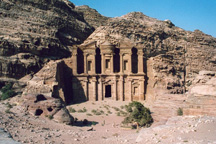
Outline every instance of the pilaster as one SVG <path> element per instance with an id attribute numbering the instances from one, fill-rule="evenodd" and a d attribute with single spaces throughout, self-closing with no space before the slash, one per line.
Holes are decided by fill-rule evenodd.
<path id="1" fill-rule="evenodd" d="M 138 49 L 138 72 L 139 74 L 143 74 L 144 72 L 144 70 L 143 65 L 144 67 L 143 58 L 143 49 Z"/>
<path id="2" fill-rule="evenodd" d="M 87 53 L 83 53 L 84 59 L 84 74 L 87 74 L 88 73 L 87 66 Z"/>
<path id="3" fill-rule="evenodd" d="M 73 68 L 72 66 L 73 70 L 73 74 L 77 74 L 77 48 L 73 48 L 75 49 L 72 51 L 72 60 Z"/>
<path id="4" fill-rule="evenodd" d="M 140 84 L 140 91 L 139 100 L 141 101 L 145 100 L 144 89 L 144 87 L 145 79 L 141 79 L 139 80 Z"/>

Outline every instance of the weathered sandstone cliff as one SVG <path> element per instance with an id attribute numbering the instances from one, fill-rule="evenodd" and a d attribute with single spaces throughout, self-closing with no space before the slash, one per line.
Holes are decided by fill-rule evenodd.
<path id="1" fill-rule="evenodd" d="M 81 43 L 93 32 L 93 28 L 85 21 L 81 13 L 76 11 L 74 4 L 66 0 L 48 0 L 50 1 L 42 0 L 2 0 L 0 4 L 0 54 L 1 58 L 0 63 L 0 72 L 1 76 L 5 76 L 10 77 L 19 78 L 27 74 L 37 72 L 43 65 L 45 63 L 50 59 L 57 59 L 71 56 L 70 55 L 70 46 Z M 18 56 L 21 52 L 23 56 Z M 30 59 L 32 59 L 28 62 L 25 62 Z"/>

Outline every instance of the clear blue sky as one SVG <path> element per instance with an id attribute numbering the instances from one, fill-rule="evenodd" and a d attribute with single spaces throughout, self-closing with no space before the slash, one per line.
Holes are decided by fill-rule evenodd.
<path id="1" fill-rule="evenodd" d="M 216 0 L 69 0 L 77 6 L 83 5 L 87 5 L 95 9 L 104 16 L 113 17 L 121 16 L 131 12 L 137 11 L 142 12 L 146 15 L 161 20 L 169 19 L 177 26 L 182 28 L 186 30 L 194 31 L 195 29 L 199 29 L 205 33 L 216 37 Z"/>

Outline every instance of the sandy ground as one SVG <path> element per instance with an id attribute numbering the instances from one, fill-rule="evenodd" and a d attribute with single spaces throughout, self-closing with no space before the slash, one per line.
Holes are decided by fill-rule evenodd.
<path id="1" fill-rule="evenodd" d="M 6 101 L 0 103 L 0 127 L 9 133 L 15 141 L 22 143 L 35 144 L 68 144 L 111 144 L 109 143 L 117 144 L 126 143 L 130 144 L 139 143 L 145 143 L 149 144 L 156 143 L 189 143 L 193 144 L 206 143 L 216 143 L 216 118 L 207 116 L 197 117 L 190 117 L 186 116 L 182 117 L 171 117 L 165 124 L 161 125 L 154 124 L 152 127 L 135 130 L 121 127 L 121 121 L 125 118 L 118 114 L 118 113 L 122 106 L 128 104 L 128 102 L 119 102 L 108 100 L 109 101 L 97 102 L 89 102 L 71 105 L 66 108 L 70 109 L 71 106 L 76 112 L 71 113 L 77 120 L 74 127 L 57 123 L 47 118 L 43 118 L 35 117 L 23 112 L 22 107 L 18 106 L 14 106 L 8 111 L 8 106 Z M 88 125 L 83 126 L 82 122 L 85 118 L 89 121 Z M 92 111 L 99 111 L 100 115 L 93 114 Z M 85 113 L 80 111 L 86 109 Z M 3 140 L 0 137 L 0 144 Z"/>

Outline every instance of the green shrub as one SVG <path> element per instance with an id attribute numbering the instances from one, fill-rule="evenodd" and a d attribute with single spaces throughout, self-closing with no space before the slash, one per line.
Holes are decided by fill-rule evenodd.
<path id="1" fill-rule="evenodd" d="M 70 113 L 75 113 L 76 111 L 74 108 L 70 107 L 69 110 Z"/>
<path id="2" fill-rule="evenodd" d="M 183 111 L 182 108 L 178 108 L 177 113 L 178 116 L 182 116 L 183 115 Z"/>
<path id="3" fill-rule="evenodd" d="M 120 111 L 120 109 L 116 107 L 111 107 L 116 111 Z"/>
<path id="4" fill-rule="evenodd" d="M 102 110 L 97 110 L 99 109 L 95 110 L 93 109 L 91 112 L 95 115 L 100 115 L 104 114 L 104 111 Z"/>
<path id="5" fill-rule="evenodd" d="M 48 117 L 50 120 L 54 118 L 52 115 L 48 115 Z"/>
<path id="6" fill-rule="evenodd" d="M 87 109 L 84 107 L 83 109 L 80 109 L 76 112 L 83 113 L 87 112 Z"/>
<path id="7" fill-rule="evenodd" d="M 5 110 L 5 113 L 11 113 L 11 112 L 9 108 Z"/>
<path id="8" fill-rule="evenodd" d="M 134 102 L 136 101 L 132 102 L 129 105 L 125 106 L 127 112 L 128 113 L 124 115 L 127 115 L 122 123 L 125 124 L 134 123 L 132 122 L 136 122 L 140 125 L 139 126 L 143 127 L 144 126 L 149 127 L 153 122 L 153 118 L 152 118 L 150 110 L 142 105 L 140 102 Z"/>
<path id="9" fill-rule="evenodd" d="M 10 83 L 6 85 L 1 89 L 2 95 L 1 96 L 1 100 L 5 100 L 14 96 L 15 94 L 15 93 L 12 89 L 12 83 Z"/>
<path id="10" fill-rule="evenodd" d="M 85 114 L 88 116 L 92 116 L 93 115 L 89 113 Z"/>
<path id="11" fill-rule="evenodd" d="M 8 84 L 4 86 L 1 90 L 2 93 L 4 93 L 8 91 L 9 90 L 11 90 L 13 85 L 11 84 L 13 83 L 8 83 Z"/>

